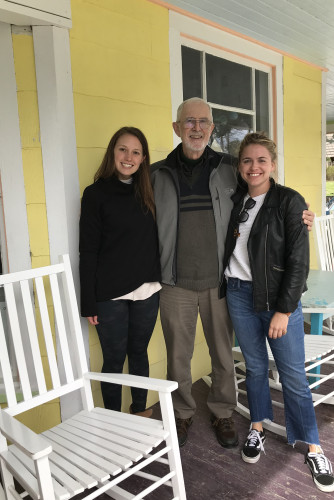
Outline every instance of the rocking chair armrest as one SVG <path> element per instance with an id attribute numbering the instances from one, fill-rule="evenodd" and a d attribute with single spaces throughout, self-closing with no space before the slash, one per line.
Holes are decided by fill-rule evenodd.
<path id="1" fill-rule="evenodd" d="M 165 393 L 170 393 L 177 389 L 178 385 L 177 382 L 173 381 L 164 380 L 141 376 L 127 374 L 107 373 L 88 372 L 84 374 L 85 379 L 86 378 L 103 382 L 107 382 L 117 384 L 144 389 Z"/>
<path id="2" fill-rule="evenodd" d="M 51 453 L 52 447 L 47 440 L 33 431 L 17 420 L 12 416 L 4 411 L 0 411 L 0 431 L 6 438 L 34 460 L 41 458 Z"/>

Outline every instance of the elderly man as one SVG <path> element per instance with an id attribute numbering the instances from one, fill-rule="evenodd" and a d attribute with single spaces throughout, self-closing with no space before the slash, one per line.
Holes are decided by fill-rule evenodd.
<path id="1" fill-rule="evenodd" d="M 167 378 L 179 382 L 178 390 L 173 393 L 173 400 L 179 444 L 183 446 L 187 442 L 188 432 L 196 407 L 191 391 L 192 385 L 191 366 L 198 313 L 201 319 L 212 362 L 212 382 L 207 403 L 211 413 L 211 421 L 219 443 L 224 447 L 238 446 L 238 435 L 232 416 L 236 403 L 236 395 L 234 379 L 234 365 L 232 355 L 232 327 L 225 300 L 219 298 L 219 285 L 223 278 L 222 266 L 226 232 L 232 207 L 231 196 L 236 188 L 236 176 L 235 159 L 229 155 L 216 152 L 207 145 L 214 127 L 211 109 L 207 102 L 199 98 L 192 98 L 185 101 L 179 106 L 173 128 L 182 141 L 165 159 L 152 165 L 152 180 L 155 197 L 163 284 L 160 294 L 160 314 L 167 351 Z"/>

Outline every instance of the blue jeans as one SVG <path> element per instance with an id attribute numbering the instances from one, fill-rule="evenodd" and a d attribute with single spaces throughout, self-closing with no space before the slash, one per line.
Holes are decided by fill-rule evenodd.
<path id="1" fill-rule="evenodd" d="M 98 302 L 98 319 L 99 323 L 96 327 L 101 345 L 103 357 L 102 373 L 122 373 L 125 360 L 128 354 L 129 374 L 149 377 L 149 365 L 147 351 L 148 345 L 151 338 L 156 321 L 159 304 L 159 291 L 147 299 L 134 301 L 128 300 L 111 300 Z M 122 389 L 121 385 L 102 382 L 101 387 L 105 408 L 121 411 L 121 393 Z M 144 411 L 146 407 L 147 389 L 131 388 L 132 401 L 132 409 L 133 413 Z"/>
<path id="2" fill-rule="evenodd" d="M 246 363 L 246 378 L 247 394 L 251 418 L 251 422 L 261 422 L 265 420 L 273 420 L 273 415 L 269 384 L 268 373 L 269 366 L 266 345 L 267 338 L 278 369 L 283 392 L 287 438 L 289 443 L 293 445 L 297 440 L 310 444 L 319 444 L 319 438 L 312 398 L 306 376 L 305 369 L 304 332 L 302 309 L 300 303 L 289 319 L 286 336 L 276 339 L 268 339 L 268 332 L 271 319 L 275 311 L 267 311 L 255 312 L 253 305 L 253 283 L 233 278 L 229 278 L 227 286 L 227 302 L 234 329 Z"/>

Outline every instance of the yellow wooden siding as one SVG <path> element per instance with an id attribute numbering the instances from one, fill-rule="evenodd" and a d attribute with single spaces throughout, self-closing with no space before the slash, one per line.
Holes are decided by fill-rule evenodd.
<path id="1" fill-rule="evenodd" d="M 284 87 L 284 153 L 285 185 L 293 188 L 300 192 L 308 203 L 310 203 L 310 208 L 319 215 L 321 215 L 322 171 L 322 136 L 321 124 L 322 112 L 322 71 L 287 57 L 284 57 L 283 83 Z M 310 234 L 311 250 L 311 267 L 317 268 L 314 244 L 314 231 Z"/>
<path id="2" fill-rule="evenodd" d="M 114 2 L 95 0 L 88 3 L 81 0 L 72 0 L 72 12 L 73 26 L 70 35 L 72 72 L 79 172 L 81 191 L 92 182 L 93 176 L 101 160 L 106 147 L 113 133 L 121 126 L 132 125 L 141 128 L 148 138 L 152 162 L 160 159 L 168 153 L 172 147 L 170 80 L 169 71 L 168 10 L 152 4 L 144 0 L 112 1 Z"/>

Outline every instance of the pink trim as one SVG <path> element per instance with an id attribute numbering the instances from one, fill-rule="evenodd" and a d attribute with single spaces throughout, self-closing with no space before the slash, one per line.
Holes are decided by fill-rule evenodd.
<path id="1" fill-rule="evenodd" d="M 265 62 L 257 58 L 251 57 L 253 56 L 248 56 L 244 54 L 241 52 L 233 50 L 206 40 L 201 39 L 197 37 L 187 34 L 181 32 L 180 35 L 184 38 L 186 38 L 194 41 L 199 42 L 208 46 L 219 49 L 232 54 L 237 55 L 245 59 L 261 63 L 261 64 L 269 67 L 272 68 L 275 66 L 267 62 Z"/>

